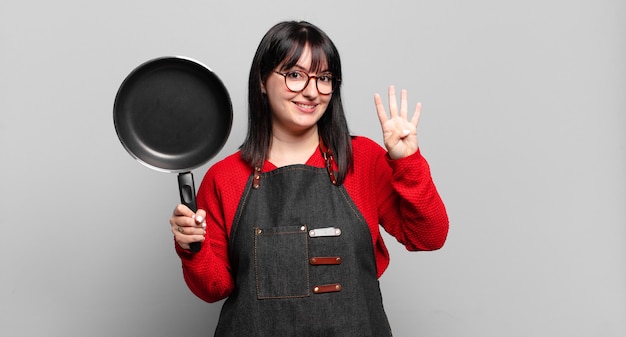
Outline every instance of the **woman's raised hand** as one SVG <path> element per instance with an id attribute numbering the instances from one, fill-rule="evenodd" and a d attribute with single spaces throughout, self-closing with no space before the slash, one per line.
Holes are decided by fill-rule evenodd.
<path id="1" fill-rule="evenodd" d="M 199 210 L 195 213 L 185 205 L 179 204 L 174 210 L 170 220 L 171 230 L 174 235 L 175 241 L 184 249 L 190 249 L 190 243 L 195 242 L 200 242 L 204 241 L 206 232 L 206 221 L 205 223 L 206 213 L 204 210 Z"/>
<path id="2" fill-rule="evenodd" d="M 391 159 L 398 159 L 406 157 L 416 152 L 418 148 L 417 128 L 421 111 L 421 103 L 417 103 L 412 118 L 408 120 L 408 114 L 407 91 L 403 89 L 401 92 L 400 107 L 400 111 L 398 112 L 396 93 L 394 85 L 388 88 L 390 117 L 388 116 L 379 94 L 375 94 L 374 99 L 376 108 L 383 132 L 384 143 Z"/>

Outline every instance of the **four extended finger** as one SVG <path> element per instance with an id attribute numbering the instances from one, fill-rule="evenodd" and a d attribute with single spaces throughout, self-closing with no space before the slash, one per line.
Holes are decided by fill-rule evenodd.
<path id="1" fill-rule="evenodd" d="M 384 124 L 388 119 L 382 100 L 379 94 L 377 92 L 374 96 L 374 100 L 376 108 L 380 123 Z"/>
<path id="2" fill-rule="evenodd" d="M 415 110 L 413 116 L 411 120 L 411 124 L 415 126 L 417 128 L 421 114 L 422 105 L 419 101 L 416 105 Z"/>
<path id="3" fill-rule="evenodd" d="M 395 86 L 391 85 L 388 89 L 389 105 L 391 118 L 398 116 L 397 105 L 397 101 L 396 97 Z"/>
<path id="4" fill-rule="evenodd" d="M 408 104 L 407 91 L 404 89 L 402 89 L 401 92 L 400 115 L 400 117 L 404 119 L 404 120 L 408 120 Z"/>

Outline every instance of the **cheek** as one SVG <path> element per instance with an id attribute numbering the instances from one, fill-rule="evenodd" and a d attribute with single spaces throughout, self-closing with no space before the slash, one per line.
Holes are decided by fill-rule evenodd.
<path id="1" fill-rule="evenodd" d="M 268 91 L 267 97 L 268 101 L 268 105 L 270 109 L 272 114 L 281 114 L 289 109 L 289 105 L 292 104 L 290 98 L 284 92 L 276 91 Z"/>
<path id="2" fill-rule="evenodd" d="M 329 105 L 332 97 L 330 94 L 330 96 L 324 97 L 322 98 L 321 103 L 327 106 Z"/>
<path id="3" fill-rule="evenodd" d="M 267 78 L 263 84 L 263 88 L 269 93 L 270 92 L 279 92 L 283 90 L 283 87 L 285 87 L 284 80 L 281 76 L 276 75 L 276 76 L 269 75 L 269 77 Z"/>
<path id="4" fill-rule="evenodd" d="M 267 98 L 269 99 L 271 105 L 283 104 L 283 102 L 288 101 L 293 97 L 293 93 L 289 92 L 288 90 L 284 89 L 284 85 L 280 86 L 273 83 L 266 83 L 265 89 Z"/>

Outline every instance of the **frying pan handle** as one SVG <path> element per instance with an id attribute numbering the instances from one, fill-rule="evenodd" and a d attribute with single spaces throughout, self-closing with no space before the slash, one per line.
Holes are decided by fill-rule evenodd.
<path id="1" fill-rule="evenodd" d="M 190 208 L 193 212 L 197 212 L 196 195 L 194 181 L 192 172 L 184 172 L 178 174 L 178 181 L 180 197 L 181 203 Z M 190 245 L 190 250 L 193 252 L 198 252 L 201 247 L 201 242 L 192 242 Z"/>

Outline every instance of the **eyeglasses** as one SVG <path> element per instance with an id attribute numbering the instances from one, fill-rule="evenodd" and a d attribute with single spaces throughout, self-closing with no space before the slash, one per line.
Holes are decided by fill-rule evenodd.
<path id="1" fill-rule="evenodd" d="M 319 75 L 311 76 L 304 72 L 298 71 L 291 71 L 284 73 L 273 71 L 276 73 L 284 77 L 286 87 L 293 92 L 298 93 L 304 90 L 308 85 L 311 79 L 314 78 L 317 90 L 320 94 L 327 95 L 332 93 L 335 87 L 336 83 L 340 81 L 339 79 L 335 79 L 330 73 L 326 73 Z"/>

